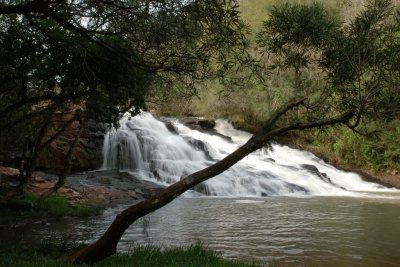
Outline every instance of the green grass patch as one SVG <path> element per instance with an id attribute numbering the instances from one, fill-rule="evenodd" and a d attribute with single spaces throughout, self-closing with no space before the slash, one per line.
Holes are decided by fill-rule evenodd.
<path id="1" fill-rule="evenodd" d="M 365 122 L 359 130 L 365 133 L 375 133 L 366 136 L 360 135 L 343 126 L 339 127 L 328 128 L 322 133 L 317 133 L 311 137 L 311 142 L 304 142 L 305 138 L 298 138 L 297 142 L 302 143 L 303 147 L 310 149 L 327 159 L 333 163 L 351 168 L 359 168 L 368 170 L 374 172 L 378 172 L 396 170 L 400 170 L 400 120 L 395 120 L 388 123 L 382 122 Z"/>
<path id="2" fill-rule="evenodd" d="M 41 197 L 33 194 L 27 193 L 21 200 L 32 204 L 33 208 L 30 210 L 17 210 L 10 208 L 4 207 L 0 208 L 0 224 L 7 224 L 22 220 L 29 219 L 54 218 L 59 219 L 66 216 L 81 217 L 86 217 L 100 214 L 101 209 L 100 207 L 87 204 L 72 204 L 64 197 L 56 195 L 52 195 L 45 197 Z"/>
<path id="3" fill-rule="evenodd" d="M 1 249 L 0 254 L 0 266 L 27 267 L 34 267 L 45 266 L 49 267 L 80 266 L 122 267 L 126 266 L 149 267 L 202 267 L 206 266 L 219 267 L 237 267 L 266 266 L 252 263 L 228 260 L 222 258 L 219 253 L 208 249 L 201 245 L 195 245 L 184 248 L 176 248 L 164 250 L 157 247 L 139 247 L 134 249 L 132 253 L 118 254 L 113 256 L 105 260 L 93 265 L 72 265 L 68 264 L 63 261 L 64 256 L 68 255 L 77 249 L 77 245 L 62 243 L 55 244 L 47 243 L 36 249 L 28 248 L 18 245 L 12 248 Z"/>
<path id="4" fill-rule="evenodd" d="M 34 210 L 50 217 L 59 218 L 66 216 L 72 216 L 87 217 L 93 215 L 99 214 L 100 211 L 99 208 L 82 204 L 76 204 L 74 205 L 68 202 L 68 200 L 64 197 L 56 195 L 52 195 L 44 198 L 41 198 L 37 196 L 29 193 L 26 197 L 26 200 L 32 203 L 34 207 Z"/>

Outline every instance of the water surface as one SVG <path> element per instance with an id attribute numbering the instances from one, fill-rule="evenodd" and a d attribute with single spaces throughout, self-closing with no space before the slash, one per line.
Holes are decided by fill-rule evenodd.
<path id="1" fill-rule="evenodd" d="M 127 251 L 137 245 L 184 246 L 200 242 L 209 247 L 220 251 L 224 257 L 251 261 L 274 262 L 281 266 L 400 266 L 400 201 L 397 194 L 385 194 L 386 198 L 320 197 L 295 198 L 285 197 L 261 198 L 180 198 L 167 206 L 138 221 L 130 227 L 120 243 L 119 251 Z M 55 224 L 45 225 L 35 225 L 12 232 L 0 232 L 0 236 L 7 238 L 13 235 L 23 235 L 27 242 L 49 239 L 64 238 L 77 241 L 93 241 L 104 231 L 114 217 L 118 209 L 109 209 L 101 216 L 87 220 L 67 219 Z"/>

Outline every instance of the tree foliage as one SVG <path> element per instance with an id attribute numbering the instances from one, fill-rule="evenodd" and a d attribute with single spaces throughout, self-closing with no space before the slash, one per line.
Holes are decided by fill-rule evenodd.
<path id="1" fill-rule="evenodd" d="M 358 114 L 351 127 L 355 128 L 360 123 L 362 116 L 373 116 L 377 118 L 391 119 L 399 113 L 398 104 L 400 100 L 398 96 L 399 80 L 400 76 L 398 71 L 400 47 L 399 11 L 393 6 L 390 0 L 369 1 L 363 10 L 348 23 L 340 22 L 339 18 L 330 14 L 318 3 L 308 5 L 292 4 L 282 4 L 271 9 L 271 17 L 263 23 L 263 29 L 259 32 L 257 41 L 263 53 L 268 54 L 279 68 L 286 70 L 295 70 L 294 91 L 304 95 L 306 85 L 301 75 L 301 71 L 313 71 L 320 74 L 319 81 L 325 85 L 316 88 L 307 88 L 306 94 L 314 97 L 314 104 L 318 104 L 313 114 L 320 116 L 340 111 L 353 110 Z"/>
<path id="2" fill-rule="evenodd" d="M 387 120 L 396 117 L 399 113 L 398 103 L 400 103 L 400 98 L 398 98 L 400 74 L 397 67 L 400 63 L 398 55 L 400 51 L 400 13 L 392 5 L 390 0 L 378 0 L 369 2 L 365 9 L 348 25 L 344 25 L 341 30 L 335 37 L 330 46 L 324 49 L 324 56 L 321 63 L 327 70 L 329 87 L 340 96 L 340 105 L 344 108 L 353 108 L 358 110 L 358 119 L 355 123 L 356 126 L 363 115 Z"/>
<path id="3" fill-rule="evenodd" d="M 241 31 L 243 26 L 238 17 L 236 1 L 209 1 L 205 0 L 185 2 L 175 0 L 159 1 L 35 1 L 7 1 L 0 5 L 1 23 L 1 76 L 2 84 L 0 92 L 4 103 L 0 111 L 2 117 L 45 100 L 65 99 L 79 99 L 85 101 L 88 112 L 92 110 L 96 117 L 118 107 L 120 112 L 134 106 L 138 109 L 144 107 L 144 99 L 152 81 L 158 78 L 165 78 L 165 73 L 199 79 L 222 72 L 227 65 L 229 54 L 245 49 L 246 43 Z"/>
<path id="4" fill-rule="evenodd" d="M 173 0 L 161 1 L 139 0 L 128 1 L 122 0 L 82 1 L 28 0 L 24 1 L 1 1 L 0 6 L 0 125 L 1 141 L 12 146 L 14 151 L 32 165 L 43 148 L 58 136 L 65 128 L 65 124 L 58 123 L 55 114 L 74 113 L 79 110 L 86 119 L 94 118 L 98 121 L 109 122 L 116 122 L 121 114 L 134 107 L 133 114 L 146 106 L 146 99 L 150 90 L 170 90 L 165 85 L 177 81 L 182 81 L 188 84 L 210 77 L 220 76 L 232 66 L 231 62 L 245 60 L 244 53 L 247 43 L 243 33 L 245 28 L 238 15 L 237 4 L 235 0 L 207 0 L 185 1 Z M 50 138 L 49 132 L 56 133 Z"/>

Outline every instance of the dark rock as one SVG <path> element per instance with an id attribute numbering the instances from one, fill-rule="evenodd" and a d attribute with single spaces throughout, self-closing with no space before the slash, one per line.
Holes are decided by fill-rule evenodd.
<path id="1" fill-rule="evenodd" d="M 231 142 L 232 138 L 228 136 L 223 135 L 217 132 L 214 128 L 216 124 L 214 120 L 203 119 L 195 117 L 181 117 L 183 118 L 179 118 L 179 121 L 191 129 L 196 130 L 203 132 L 205 132 L 209 134 L 218 136 L 222 138 Z M 162 117 L 158 119 L 163 122 L 171 133 L 176 134 L 178 134 L 177 130 L 171 121 L 171 119 L 166 117 Z"/>
<path id="2" fill-rule="evenodd" d="M 177 135 L 178 133 L 175 127 L 171 121 L 167 120 L 161 120 L 165 125 L 170 132 Z"/>
<path id="3" fill-rule="evenodd" d="M 213 129 L 215 126 L 215 121 L 213 120 L 204 119 L 200 118 L 192 117 L 182 117 L 184 118 L 179 118 L 179 121 L 188 127 L 194 130 L 205 131 L 213 130 Z"/>
<path id="4" fill-rule="evenodd" d="M 205 155 L 208 161 L 209 160 L 214 160 L 211 156 L 207 146 L 204 142 L 199 140 L 188 137 L 185 137 L 185 138 L 191 146 L 197 150 L 202 151 Z"/>
<path id="5" fill-rule="evenodd" d="M 327 175 L 326 173 L 321 173 L 316 166 L 308 164 L 301 164 L 300 166 L 307 170 L 313 174 L 317 176 L 322 180 L 328 183 L 333 184 L 331 180 Z"/>
<path id="6" fill-rule="evenodd" d="M 287 187 L 291 190 L 289 191 L 293 193 L 300 192 L 308 193 L 309 191 L 305 188 L 301 186 L 294 184 L 290 183 L 286 183 Z"/>
<path id="7" fill-rule="evenodd" d="M 272 158 L 266 158 L 262 160 L 270 162 L 274 163 L 276 161 Z"/>
<path id="8" fill-rule="evenodd" d="M 259 182 L 259 184 L 263 189 L 263 193 L 262 191 L 261 196 L 265 197 L 266 196 L 270 196 L 277 195 L 276 189 L 273 187 L 277 187 L 276 186 L 274 183 L 270 184 L 265 182 Z M 297 193 L 301 192 L 304 193 L 308 193 L 309 191 L 305 188 L 301 186 L 294 184 L 285 182 L 284 185 L 287 189 L 288 188 L 290 193 Z"/>
<path id="9" fill-rule="evenodd" d="M 300 166 L 307 170 L 313 174 L 317 176 L 322 180 L 325 182 L 330 184 L 336 187 L 340 188 L 344 190 L 347 190 L 343 187 L 333 183 L 331 179 L 328 177 L 326 173 L 321 173 L 318 169 L 318 168 L 313 165 L 307 164 L 301 164 Z"/>
<path id="10" fill-rule="evenodd" d="M 215 121 L 213 120 L 200 120 L 196 123 L 203 129 L 213 129 L 215 126 Z"/>
<path id="11" fill-rule="evenodd" d="M 192 188 L 192 190 L 196 191 L 197 192 L 201 193 L 205 195 L 212 195 L 211 192 L 208 187 L 205 183 L 201 183 L 197 185 Z"/>
<path id="12" fill-rule="evenodd" d="M 313 165 L 307 164 L 301 164 L 300 166 L 305 169 L 311 172 L 311 173 L 320 174 L 320 173 L 317 167 Z"/>

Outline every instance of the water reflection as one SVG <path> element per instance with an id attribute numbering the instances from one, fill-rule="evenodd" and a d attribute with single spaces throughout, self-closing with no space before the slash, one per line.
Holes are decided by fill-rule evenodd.
<path id="1" fill-rule="evenodd" d="M 167 247 L 188 245 L 199 241 L 208 246 L 218 250 L 227 258 L 236 258 L 259 261 L 276 261 L 280 264 L 315 266 L 400 266 L 400 203 L 398 199 L 346 198 L 323 197 L 301 198 L 278 197 L 257 199 L 182 198 L 175 201 L 166 207 L 138 221 L 130 227 L 120 244 L 119 250 L 129 250 L 132 246 L 153 244 Z M 23 235 L 28 242 L 38 241 L 44 237 L 58 238 L 66 236 L 73 240 L 93 241 L 104 231 L 114 217 L 117 209 L 109 209 L 102 216 L 89 220 L 71 219 L 45 226 L 34 225 L 28 228 L 18 230 L 15 234 Z M 0 232 L 1 237 L 12 235 L 8 232 Z"/>

